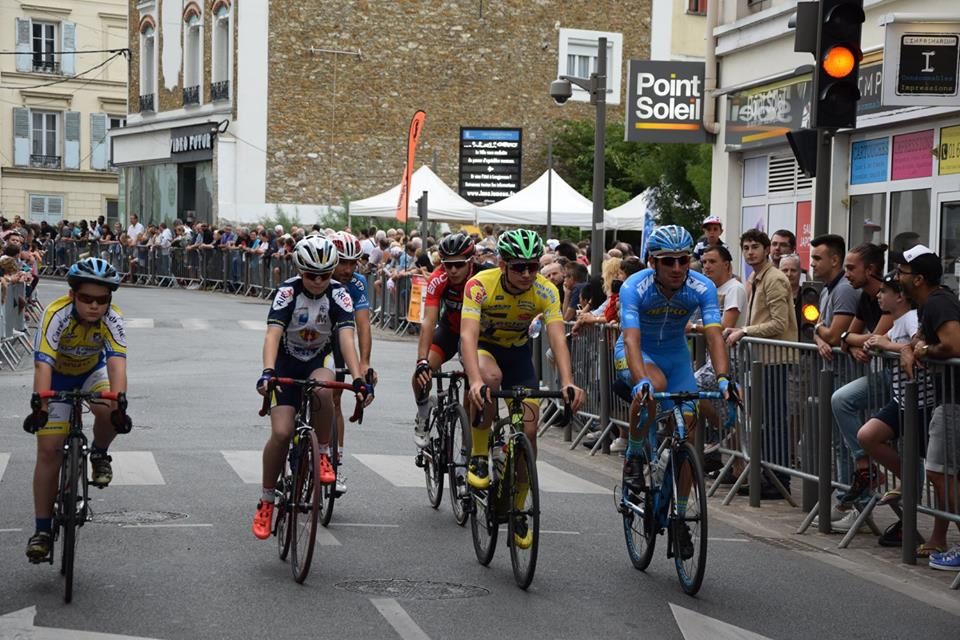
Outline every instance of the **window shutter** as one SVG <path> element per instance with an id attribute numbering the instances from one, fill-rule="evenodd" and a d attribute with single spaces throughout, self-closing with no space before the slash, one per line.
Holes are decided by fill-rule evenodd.
<path id="1" fill-rule="evenodd" d="M 67 169 L 80 169 L 80 112 L 69 111 L 64 113 L 64 167 Z"/>
<path id="2" fill-rule="evenodd" d="M 90 168 L 94 170 L 107 170 L 107 129 L 108 115 L 101 113 L 92 113 L 90 116 Z"/>
<path id="3" fill-rule="evenodd" d="M 31 19 L 27 18 L 16 18 L 16 44 L 15 48 L 16 52 L 16 70 L 20 72 L 28 72 L 32 70 L 32 51 L 31 42 L 32 26 Z"/>
<path id="4" fill-rule="evenodd" d="M 46 198 L 43 196 L 30 195 L 30 219 L 34 222 L 39 222 L 45 219 L 46 207 Z"/>
<path id="5" fill-rule="evenodd" d="M 47 213 L 53 221 L 60 220 L 63 214 L 63 197 L 47 197 Z"/>
<path id="6" fill-rule="evenodd" d="M 61 69 L 64 74 L 68 75 L 72 75 L 76 74 L 75 67 L 76 33 L 76 27 L 75 23 L 69 22 L 61 22 L 61 37 L 62 41 L 61 56 Z"/>
<path id="7" fill-rule="evenodd" d="M 14 164 L 17 166 L 29 166 L 30 154 L 30 110 L 26 108 L 14 107 Z"/>

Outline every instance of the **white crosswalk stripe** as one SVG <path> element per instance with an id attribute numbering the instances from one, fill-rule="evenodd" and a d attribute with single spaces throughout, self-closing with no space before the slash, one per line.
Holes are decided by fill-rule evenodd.
<path id="1" fill-rule="evenodd" d="M 10 453 L 0 452 L 0 482 L 2 482 L 3 477 L 5 470 L 10 458 Z"/>
<path id="2" fill-rule="evenodd" d="M 564 471 L 539 459 L 537 463 L 538 479 L 541 490 L 545 492 L 587 494 L 608 494 L 611 490 Z"/>
<path id="3" fill-rule="evenodd" d="M 110 455 L 112 459 L 113 479 L 110 486 L 133 486 L 162 485 L 166 484 L 154 457 L 153 453 L 145 451 L 111 451 Z"/>
<path id="4" fill-rule="evenodd" d="M 424 487 L 424 471 L 413 464 L 413 455 L 353 454 L 353 457 L 385 479 L 397 487 Z"/>
<path id="5" fill-rule="evenodd" d="M 211 330 L 211 325 L 208 319 L 197 318 L 187 318 L 180 320 L 181 324 L 185 330 Z"/>
<path id="6" fill-rule="evenodd" d="M 150 318 L 124 318 L 124 324 L 126 329 L 154 329 L 154 319 Z"/>
<path id="7" fill-rule="evenodd" d="M 258 484 L 262 482 L 262 451 L 256 450 L 225 450 L 220 452 L 227 462 L 244 483 L 249 484 Z"/>
<path id="8" fill-rule="evenodd" d="M 238 324 L 243 328 L 249 330 L 260 331 L 264 331 L 266 327 L 266 323 L 261 320 L 237 320 Z"/>

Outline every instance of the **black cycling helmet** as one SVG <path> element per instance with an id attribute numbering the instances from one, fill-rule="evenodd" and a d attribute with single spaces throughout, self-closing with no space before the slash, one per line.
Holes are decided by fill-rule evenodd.
<path id="1" fill-rule="evenodd" d="M 70 287 L 75 290 L 84 282 L 105 286 L 114 292 L 118 289 L 120 282 L 120 277 L 116 269 L 108 262 L 100 258 L 88 257 L 77 262 L 70 267 L 67 276 L 67 280 Z"/>
<path id="2" fill-rule="evenodd" d="M 438 246 L 438 250 L 442 259 L 449 258 L 468 258 L 474 254 L 475 250 L 475 243 L 471 236 L 460 231 L 459 233 L 451 234 L 442 239 Z"/>

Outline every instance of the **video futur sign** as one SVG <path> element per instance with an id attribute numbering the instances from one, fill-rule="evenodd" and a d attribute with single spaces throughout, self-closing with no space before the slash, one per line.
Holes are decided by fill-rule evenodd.
<path id="1" fill-rule="evenodd" d="M 707 134 L 702 125 L 704 98 L 704 77 L 705 65 L 701 62 L 690 62 L 630 60 L 628 70 L 628 95 L 625 140 L 636 142 L 675 143 L 702 143 L 707 141 Z"/>

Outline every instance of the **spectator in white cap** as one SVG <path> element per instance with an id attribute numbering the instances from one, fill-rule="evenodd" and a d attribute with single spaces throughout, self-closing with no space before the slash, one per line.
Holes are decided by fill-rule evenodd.
<path id="1" fill-rule="evenodd" d="M 274 231 L 278 236 L 282 236 L 284 233 L 284 229 L 282 225 L 278 224 L 274 227 Z"/>
<path id="2" fill-rule="evenodd" d="M 556 239 L 549 239 L 545 242 L 550 251 L 555 251 L 560 241 Z"/>
<path id="3" fill-rule="evenodd" d="M 715 215 L 711 215 L 704 220 L 701 226 L 704 232 L 704 236 L 697 244 L 694 249 L 693 254 L 694 259 L 699 262 L 703 253 L 710 247 L 722 246 L 726 246 L 720 237 L 723 231 L 722 222 L 720 218 Z"/>

